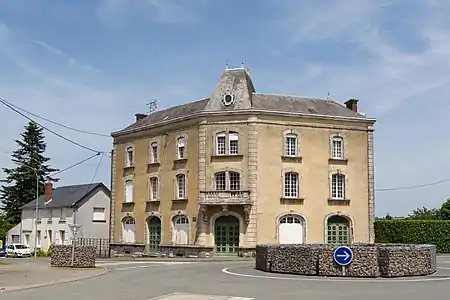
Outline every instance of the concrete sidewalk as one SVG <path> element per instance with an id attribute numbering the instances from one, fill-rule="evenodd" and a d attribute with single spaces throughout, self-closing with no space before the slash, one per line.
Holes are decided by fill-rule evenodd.
<path id="1" fill-rule="evenodd" d="M 7 264 L 0 265 L 0 292 L 6 292 L 41 287 L 61 283 L 76 281 L 101 275 L 107 272 L 107 270 L 102 268 L 90 269 L 83 270 L 79 269 L 68 269 L 50 268 L 47 262 L 40 260 L 25 260 L 21 261 L 19 259 L 9 262 L 9 259 L 1 261 Z"/>

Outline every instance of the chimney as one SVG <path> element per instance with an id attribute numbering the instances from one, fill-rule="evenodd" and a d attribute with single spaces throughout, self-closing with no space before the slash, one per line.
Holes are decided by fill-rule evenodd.
<path id="1" fill-rule="evenodd" d="M 52 199 L 53 185 L 52 181 L 50 180 L 48 180 L 45 185 L 45 200 L 46 202 Z"/>
<path id="2" fill-rule="evenodd" d="M 348 109 L 349 109 L 357 113 L 358 113 L 358 104 L 359 100 L 355 99 L 350 99 L 344 103 Z"/>
<path id="3" fill-rule="evenodd" d="M 148 116 L 146 114 L 138 113 L 136 114 L 135 115 L 135 121 L 137 122 L 145 118 L 146 117 Z"/>

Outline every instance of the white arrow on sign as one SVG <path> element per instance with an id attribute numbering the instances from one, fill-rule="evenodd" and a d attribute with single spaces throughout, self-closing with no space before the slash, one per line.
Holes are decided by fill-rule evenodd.
<path id="1" fill-rule="evenodd" d="M 350 254 L 346 251 L 342 251 L 345 253 L 343 254 L 339 254 L 335 255 L 338 257 L 342 257 L 345 259 L 343 260 L 348 260 L 350 258 Z"/>

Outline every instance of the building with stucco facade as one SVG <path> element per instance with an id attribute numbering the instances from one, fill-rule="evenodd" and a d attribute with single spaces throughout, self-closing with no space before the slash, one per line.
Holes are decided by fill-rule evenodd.
<path id="1" fill-rule="evenodd" d="M 114 140 L 112 160 L 112 198 L 110 236 L 112 251 L 129 253 L 151 251 L 171 252 L 175 255 L 232 254 L 251 252 L 256 244 L 277 243 L 366 243 L 374 241 L 374 191 L 373 128 L 375 121 L 358 112 L 358 100 L 351 99 L 342 104 L 329 100 L 270 94 L 257 93 L 247 69 L 225 69 L 211 95 L 207 98 L 147 114 L 137 114 L 134 123 L 122 130 L 112 133 Z"/>

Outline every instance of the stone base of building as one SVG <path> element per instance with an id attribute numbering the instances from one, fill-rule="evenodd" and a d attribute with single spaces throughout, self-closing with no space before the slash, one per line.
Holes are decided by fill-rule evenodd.
<path id="1" fill-rule="evenodd" d="M 145 244 L 139 244 L 119 243 L 110 243 L 110 249 L 111 257 L 130 256 L 141 256 L 144 252 L 145 254 L 146 246 Z"/>
<path id="2" fill-rule="evenodd" d="M 256 247 L 239 247 L 238 254 L 239 257 L 256 257 Z"/>
<path id="3" fill-rule="evenodd" d="M 295 244 L 291 245 L 258 245 L 256 248 L 256 269 L 268 272 L 304 275 L 329 276 L 358 277 L 388 277 L 425 276 L 433 274 L 437 271 L 436 255 L 436 249 L 435 245 L 406 245 L 388 244 L 346 245 L 353 251 L 353 260 L 349 265 L 344 268 L 336 263 L 333 258 L 333 253 L 336 246 L 330 245 L 313 244 L 309 245 L 305 244 Z"/>
<path id="4" fill-rule="evenodd" d="M 171 258 L 173 257 L 202 258 L 206 258 L 210 257 L 214 255 L 214 247 L 201 246 L 197 245 L 160 245 L 160 257 L 167 257 Z"/>

